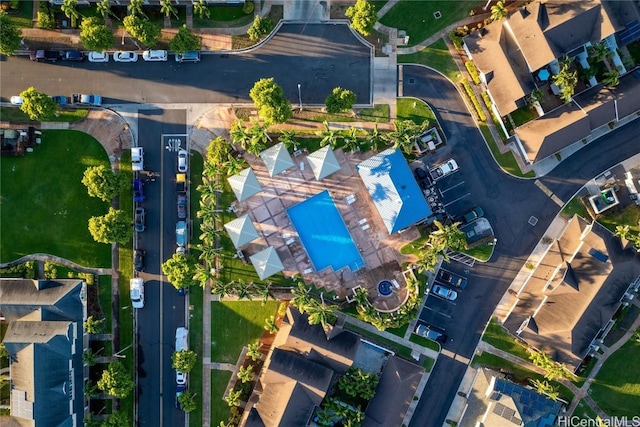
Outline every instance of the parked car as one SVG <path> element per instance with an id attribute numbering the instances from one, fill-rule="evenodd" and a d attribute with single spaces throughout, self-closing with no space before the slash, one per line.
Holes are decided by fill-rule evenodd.
<path id="1" fill-rule="evenodd" d="M 463 289 L 467 286 L 467 278 L 456 274 L 449 271 L 441 268 L 438 273 L 435 279 L 449 285 Z"/>
<path id="2" fill-rule="evenodd" d="M 431 327 L 424 324 L 420 324 L 416 327 L 415 332 L 416 334 L 440 343 L 446 343 L 448 337 L 443 333 L 435 330 Z"/>
<path id="3" fill-rule="evenodd" d="M 186 247 L 187 243 L 187 225 L 185 221 L 178 221 L 176 225 L 176 244 L 180 247 Z"/>
<path id="4" fill-rule="evenodd" d="M 414 170 L 414 174 L 416 178 L 416 179 L 419 183 L 424 181 L 428 180 L 428 176 L 425 170 L 421 168 L 417 168 Z"/>
<path id="5" fill-rule="evenodd" d="M 51 96 L 51 99 L 60 106 L 64 106 L 68 104 L 69 104 L 69 99 L 67 96 L 57 95 L 55 96 Z"/>
<path id="6" fill-rule="evenodd" d="M 176 383 L 179 385 L 185 385 L 187 382 L 187 373 L 181 372 L 177 370 L 176 371 Z"/>
<path id="7" fill-rule="evenodd" d="M 478 207 L 474 207 L 474 208 L 463 214 L 463 220 L 465 224 L 469 223 L 483 216 L 484 214 L 482 208 Z"/>
<path id="8" fill-rule="evenodd" d="M 166 50 L 148 50 L 143 52 L 143 60 L 146 61 L 167 61 L 168 57 L 168 54 Z"/>
<path id="9" fill-rule="evenodd" d="M 135 218 L 134 225 L 135 231 L 139 232 L 143 232 L 145 230 L 146 226 L 146 213 L 144 208 L 140 207 L 139 207 L 135 209 Z"/>
<path id="10" fill-rule="evenodd" d="M 82 94 L 76 93 L 72 95 L 72 102 L 75 104 L 85 105 L 100 106 L 102 102 L 102 98 L 100 95 L 90 94 Z"/>
<path id="11" fill-rule="evenodd" d="M 441 297 L 450 301 L 453 301 L 457 299 L 457 292 L 451 289 L 445 287 L 439 284 L 435 284 L 432 289 L 431 292 L 435 295 Z"/>
<path id="12" fill-rule="evenodd" d="M 82 61 L 84 60 L 84 56 L 82 52 L 78 51 L 67 51 L 63 53 L 62 59 L 68 61 Z"/>
<path id="13" fill-rule="evenodd" d="M 109 54 L 105 52 L 90 52 L 88 55 L 88 60 L 89 62 L 100 63 L 109 62 Z"/>
<path id="14" fill-rule="evenodd" d="M 137 62 L 138 58 L 138 54 L 136 52 L 126 51 L 120 51 L 113 53 L 113 58 L 115 62 L 126 62 L 128 63 L 133 62 Z"/>
<path id="15" fill-rule="evenodd" d="M 430 170 L 432 177 L 437 180 L 446 176 L 458 170 L 459 167 L 454 159 L 450 159 L 445 162 L 437 166 Z"/>
<path id="16" fill-rule="evenodd" d="M 175 340 L 176 338 L 175 347 L 175 351 L 178 352 L 184 350 L 189 350 L 188 341 L 188 330 L 184 327 L 178 327 L 176 330 Z"/>
<path id="17" fill-rule="evenodd" d="M 55 62 L 59 59 L 60 55 L 59 51 L 43 50 L 35 50 L 30 52 L 30 58 L 32 61 L 43 62 L 41 61 Z"/>
<path id="18" fill-rule="evenodd" d="M 130 296 L 133 308 L 139 309 L 144 307 L 144 283 L 142 278 L 132 278 L 130 281 Z"/>
<path id="19" fill-rule="evenodd" d="M 177 53 L 176 53 L 175 57 L 175 61 L 178 62 L 199 62 L 200 60 L 200 53 L 197 51 L 187 51 L 181 54 Z"/>
<path id="20" fill-rule="evenodd" d="M 146 254 L 144 250 L 137 249 L 134 253 L 134 267 L 136 271 L 140 272 L 144 271 L 144 258 Z"/>
<path id="21" fill-rule="evenodd" d="M 181 410 L 180 404 L 179 401 L 179 397 L 187 390 L 186 385 L 182 384 L 178 384 L 176 388 L 175 399 L 175 405 L 176 409 Z"/>
<path id="22" fill-rule="evenodd" d="M 181 219 L 185 219 L 187 215 L 187 198 L 186 194 L 182 193 L 180 193 L 177 197 L 177 208 L 178 218 Z"/>
<path id="23" fill-rule="evenodd" d="M 178 151 L 178 172 L 183 173 L 187 172 L 187 159 L 188 153 L 186 150 L 182 149 Z"/>
<path id="24" fill-rule="evenodd" d="M 144 201 L 144 197 L 143 184 L 141 180 L 137 179 L 136 178 L 133 182 L 133 189 L 134 201 L 137 202 L 142 202 Z"/>
<path id="25" fill-rule="evenodd" d="M 144 151 L 142 147 L 131 147 L 131 151 L 132 171 L 142 171 L 144 168 Z"/>
<path id="26" fill-rule="evenodd" d="M 20 96 L 11 96 L 10 101 L 11 104 L 13 105 L 20 106 L 24 103 L 24 99 Z"/>

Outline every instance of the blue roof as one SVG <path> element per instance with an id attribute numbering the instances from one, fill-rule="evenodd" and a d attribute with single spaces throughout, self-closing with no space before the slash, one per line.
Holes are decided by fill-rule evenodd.
<path id="1" fill-rule="evenodd" d="M 400 151 L 393 149 L 388 149 L 357 165 L 357 169 L 369 194 L 390 234 L 395 233 L 420 221 L 430 216 L 432 212 L 425 199 L 404 157 Z"/>

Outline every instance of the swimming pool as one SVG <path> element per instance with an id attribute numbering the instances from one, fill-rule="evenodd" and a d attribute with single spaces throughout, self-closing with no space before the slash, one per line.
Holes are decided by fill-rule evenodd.
<path id="1" fill-rule="evenodd" d="M 318 271 L 330 266 L 336 271 L 348 266 L 353 272 L 364 266 L 364 262 L 345 224 L 328 191 L 326 190 L 300 203 L 289 208 L 287 212 L 314 267 Z"/>

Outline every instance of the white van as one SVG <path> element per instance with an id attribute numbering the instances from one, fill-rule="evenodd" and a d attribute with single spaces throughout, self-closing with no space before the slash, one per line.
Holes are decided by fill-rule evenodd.
<path id="1" fill-rule="evenodd" d="M 144 307 L 144 282 L 142 278 L 134 278 L 130 280 L 130 296 L 132 304 L 132 307 L 136 309 L 140 309 Z"/>
<path id="2" fill-rule="evenodd" d="M 148 50 L 143 52 L 143 60 L 146 61 L 167 61 L 168 57 L 168 54 L 166 50 Z"/>
<path id="3" fill-rule="evenodd" d="M 141 147 L 133 147 L 132 149 L 131 147 L 131 152 L 132 170 L 135 171 L 142 171 L 144 168 L 144 157 L 143 148 Z"/>
<path id="4" fill-rule="evenodd" d="M 176 337 L 175 350 L 176 352 L 184 350 L 188 350 L 188 330 L 184 327 L 178 327 L 176 330 Z"/>

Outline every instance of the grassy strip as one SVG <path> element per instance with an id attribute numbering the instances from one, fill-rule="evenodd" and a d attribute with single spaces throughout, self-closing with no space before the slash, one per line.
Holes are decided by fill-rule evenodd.
<path id="1" fill-rule="evenodd" d="M 589 215 L 586 209 L 579 196 L 576 196 L 571 199 L 563 208 L 560 213 L 564 217 L 568 219 L 572 217 L 576 214 L 586 219 L 589 219 Z"/>
<path id="2" fill-rule="evenodd" d="M 387 104 L 374 104 L 373 108 L 365 108 L 357 110 L 358 117 L 364 120 L 378 122 L 389 122 L 390 118 L 390 106 Z"/>
<path id="3" fill-rule="evenodd" d="M 461 83 L 469 99 L 472 103 L 476 111 L 477 116 L 481 122 L 485 122 L 487 118 L 475 94 L 468 81 L 465 78 Z"/>
<path id="4" fill-rule="evenodd" d="M 529 360 L 529 354 L 524 346 L 518 343 L 513 336 L 509 334 L 495 318 L 492 318 L 489 323 L 481 339 L 494 347 L 507 352 L 515 356 L 525 360 Z"/>
<path id="5" fill-rule="evenodd" d="M 631 204 L 621 211 L 611 212 L 598 218 L 598 222 L 609 230 L 615 233 L 616 227 L 620 225 L 628 225 L 632 233 L 636 233 L 640 232 L 640 213 L 638 209 L 635 205 Z"/>
<path id="6" fill-rule="evenodd" d="M 28 116 L 17 107 L 0 107 L 0 120 L 18 123 L 23 123 L 34 124 L 40 122 L 36 121 L 30 120 Z M 88 113 L 88 109 L 77 108 L 79 109 L 62 109 L 58 111 L 58 116 L 51 122 L 75 122 L 85 119 Z"/>
<path id="7" fill-rule="evenodd" d="M 221 421 L 227 422 L 230 410 L 226 402 L 222 400 L 227 386 L 233 373 L 229 371 L 225 371 L 211 370 L 211 380 L 210 399 L 211 403 L 210 426 L 218 426 Z M 192 426 L 197 424 L 190 423 Z M 198 426 L 203 425 L 199 423 Z"/>
<path id="8" fill-rule="evenodd" d="M 110 245 L 95 242 L 88 231 L 88 221 L 90 217 L 107 213 L 108 203 L 88 196 L 87 191 L 81 181 L 85 169 L 90 166 L 109 165 L 107 154 L 101 144 L 91 136 L 82 132 L 65 130 L 44 130 L 42 137 L 42 144 L 35 147 L 34 152 L 22 157 L 1 157 L 0 162 L 0 181 L 2 185 L 2 203 L 4 208 L 0 213 L 0 227 L 2 234 L 0 245 L 0 260 L 6 262 L 33 253 L 44 253 L 53 254 L 70 260 L 84 266 L 97 267 L 109 267 L 111 263 Z"/>
<path id="9" fill-rule="evenodd" d="M 103 324 L 105 333 L 110 333 L 112 326 L 112 294 L 111 290 L 112 282 L 112 275 L 101 275 L 99 277 L 98 284 L 99 300 L 102 312 L 105 317 L 105 320 Z"/>
<path id="10" fill-rule="evenodd" d="M 429 121 L 431 126 L 435 126 L 436 122 L 435 114 L 429 105 L 423 101 L 416 98 L 397 98 L 396 104 L 397 112 L 397 120 L 411 120 L 418 125 L 422 125 L 425 120 Z"/>
<path id="11" fill-rule="evenodd" d="M 494 251 L 495 245 L 483 244 L 467 249 L 459 251 L 470 256 L 481 262 L 485 262 L 489 261 Z"/>
<path id="12" fill-rule="evenodd" d="M 350 323 L 345 323 L 345 328 L 357 333 L 368 340 L 372 342 L 380 345 L 395 352 L 398 355 L 406 359 L 411 359 L 411 348 L 400 345 L 395 342 L 388 339 L 384 338 L 377 334 L 364 329 Z"/>
<path id="13" fill-rule="evenodd" d="M 504 153 L 501 153 L 494 139 L 492 134 L 489 130 L 487 125 L 483 123 L 479 123 L 479 127 L 481 132 L 485 138 L 492 153 L 500 167 L 507 172 L 515 176 L 530 178 L 535 178 L 535 172 L 531 171 L 525 174 L 522 173 L 516 160 L 513 153 L 510 150 Z"/>
<path id="14" fill-rule="evenodd" d="M 259 339 L 264 330 L 265 319 L 276 313 L 277 305 L 276 301 L 270 301 L 263 305 L 260 301 L 229 301 L 225 302 L 211 302 L 211 324 L 212 338 L 211 361 L 235 364 L 241 352 L 242 347 Z M 228 326 L 233 324 L 233 328 Z"/>
<path id="15" fill-rule="evenodd" d="M 427 338 L 417 335 L 412 333 L 409 339 L 410 341 L 419 345 L 423 347 L 428 348 L 435 351 L 440 352 L 440 345 L 436 342 Z"/>
<path id="16" fill-rule="evenodd" d="M 202 393 L 203 373 L 202 365 L 203 345 L 203 289 L 199 287 L 191 287 L 188 294 L 190 307 L 194 307 L 189 312 L 190 317 L 189 326 L 189 341 L 191 350 L 195 351 L 197 355 L 197 360 L 194 368 L 189 374 L 189 389 L 196 394 L 195 398 L 198 403 L 195 410 L 190 413 L 189 418 L 189 426 L 196 427 L 202 426 L 202 403 L 203 397 Z"/>
<path id="17" fill-rule="evenodd" d="M 420 64 L 428 66 L 440 72 L 453 82 L 457 82 L 462 76 L 455 62 L 451 56 L 446 43 L 442 38 L 429 46 L 413 54 L 404 54 L 398 55 L 397 59 L 398 63 L 411 64 Z"/>
<path id="18" fill-rule="evenodd" d="M 422 365 L 427 373 L 431 372 L 432 369 L 435 363 L 435 359 L 429 358 L 430 357 L 425 357 L 423 362 Z"/>

